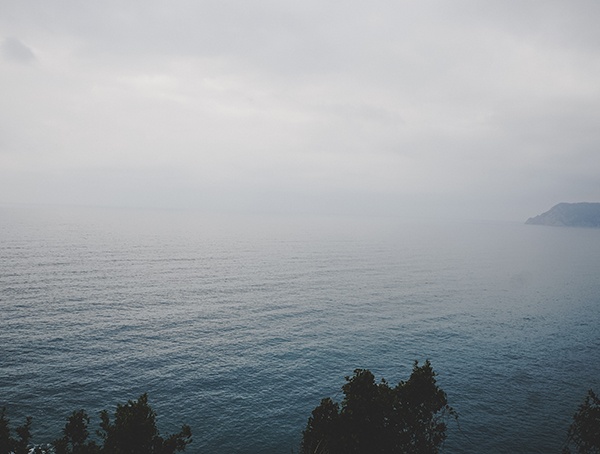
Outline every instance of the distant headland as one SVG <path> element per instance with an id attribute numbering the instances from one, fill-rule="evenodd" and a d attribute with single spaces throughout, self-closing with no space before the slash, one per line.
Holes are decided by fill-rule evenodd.
<path id="1" fill-rule="evenodd" d="M 600 203 L 591 203 L 583 202 L 581 203 L 559 203 L 546 212 L 528 219 L 525 224 L 553 226 L 562 226 L 583 227 L 600 228 Z"/>

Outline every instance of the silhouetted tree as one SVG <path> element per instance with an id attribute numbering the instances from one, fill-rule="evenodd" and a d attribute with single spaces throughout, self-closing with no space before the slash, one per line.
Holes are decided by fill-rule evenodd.
<path id="1" fill-rule="evenodd" d="M 96 442 L 88 440 L 89 433 L 88 428 L 90 419 L 84 410 L 74 411 L 68 418 L 62 433 L 62 437 L 56 440 L 50 445 L 42 445 L 34 447 L 30 444 L 32 417 L 26 418 L 25 424 L 15 429 L 16 437 L 11 437 L 10 422 L 3 407 L 0 412 L 0 454 L 42 454 L 46 453 L 61 454 L 173 454 L 178 451 L 183 451 L 192 442 L 190 426 L 184 425 L 179 433 L 169 435 L 165 438 L 161 437 L 156 425 L 156 414 L 148 403 L 147 395 L 143 394 L 137 401 L 129 401 L 124 405 L 118 404 L 112 423 L 107 411 L 101 412 L 100 430 L 96 432 L 103 439 L 103 445 L 99 446 Z"/>
<path id="2" fill-rule="evenodd" d="M 302 453 L 324 453 L 335 454 L 339 452 L 338 445 L 340 445 L 339 440 L 341 436 L 340 431 L 340 424 L 339 405 L 330 398 L 325 398 L 321 400 L 320 405 L 314 409 L 311 416 L 309 417 L 306 429 L 303 433 L 303 438 L 301 450 Z"/>
<path id="3" fill-rule="evenodd" d="M 0 454 L 29 454 L 30 449 L 32 417 L 27 417 L 25 423 L 15 429 L 17 438 L 13 438 L 10 433 L 10 422 L 5 413 L 5 407 L 0 412 Z"/>
<path id="4" fill-rule="evenodd" d="M 0 454 L 7 454 L 11 452 L 12 446 L 12 440 L 10 436 L 10 429 L 9 425 L 10 421 L 6 416 L 5 409 L 4 407 L 0 412 Z"/>
<path id="5" fill-rule="evenodd" d="M 71 416 L 67 418 L 67 422 L 63 430 L 63 437 L 53 442 L 56 454 L 94 454 L 99 453 L 100 449 L 95 442 L 87 440 L 89 434 L 88 427 L 90 419 L 84 410 L 73 411 Z"/>
<path id="6" fill-rule="evenodd" d="M 600 400 L 596 394 L 590 389 L 585 400 L 573 417 L 573 421 L 568 430 L 568 436 L 567 443 L 562 453 L 571 453 L 570 445 L 574 444 L 578 454 L 600 453 Z"/>
<path id="7" fill-rule="evenodd" d="M 101 452 L 108 454 L 171 454 L 177 451 L 183 451 L 191 441 L 191 431 L 189 426 L 184 425 L 179 433 L 171 435 L 165 439 L 160 436 L 156 424 L 156 414 L 148 403 L 147 394 L 143 394 L 137 401 L 129 401 L 124 405 L 118 404 L 113 422 L 111 422 L 107 410 L 100 413 L 101 421 L 100 425 L 101 429 L 98 433 L 104 441 Z"/>
<path id="8" fill-rule="evenodd" d="M 329 398 L 323 399 L 310 416 L 303 437 L 301 448 L 302 454 L 340 454 L 437 453 L 446 437 L 446 418 L 451 415 L 456 417 L 454 410 L 448 406 L 446 395 L 436 384 L 435 374 L 428 360 L 422 367 L 415 362 L 412 373 L 408 381 L 402 381 L 392 389 L 385 380 L 376 384 L 374 375 L 368 370 L 360 369 L 355 370 L 353 377 L 346 377 L 346 382 L 342 388 L 344 398 L 340 406 Z"/>
<path id="9" fill-rule="evenodd" d="M 15 429 L 18 437 L 14 442 L 13 450 L 15 454 L 28 454 L 29 450 L 29 444 L 31 437 L 31 432 L 32 418 L 28 416 L 24 425 L 20 426 Z"/>

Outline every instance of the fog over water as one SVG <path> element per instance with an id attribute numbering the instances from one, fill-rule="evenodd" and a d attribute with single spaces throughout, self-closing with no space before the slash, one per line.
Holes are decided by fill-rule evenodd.
<path id="1" fill-rule="evenodd" d="M 148 392 L 162 431 L 174 431 L 183 422 L 190 424 L 195 437 L 189 452 L 282 453 L 297 448 L 307 417 L 323 396 L 340 399 L 343 377 L 362 366 L 393 383 L 408 377 L 414 360 L 430 359 L 451 405 L 459 412 L 460 429 L 451 423 L 445 452 L 560 452 L 572 414 L 589 388 L 600 389 L 600 308 L 600 231 L 594 229 L 552 228 L 511 223 L 468 223 L 399 222 L 374 218 L 208 217 L 183 212 L 95 209 L 28 208 L 0 209 L 0 305 L 0 402 L 14 422 L 30 414 L 34 419 L 34 442 L 49 441 L 58 435 L 65 417 L 76 408 L 87 408 L 96 427 L 98 411 Z"/>
<path id="2" fill-rule="evenodd" d="M 568 421 L 588 388 L 600 389 L 599 230 L 524 226 L 523 222 L 561 202 L 600 202 L 600 26 L 600 2 L 592 0 L 508 1 L 448 0 L 344 2 L 333 1 L 139 0 L 91 2 L 4 0 L 0 3 L 0 402 L 15 421 L 33 415 L 35 441 L 52 440 L 67 414 L 82 406 L 92 414 L 147 391 L 165 432 L 187 421 L 195 432 L 191 452 L 281 453 L 297 447 L 306 419 L 323 396 L 339 398 L 344 376 L 363 366 L 393 382 L 407 378 L 414 360 L 430 359 L 462 423 L 451 427 L 446 452 L 560 452 Z"/>

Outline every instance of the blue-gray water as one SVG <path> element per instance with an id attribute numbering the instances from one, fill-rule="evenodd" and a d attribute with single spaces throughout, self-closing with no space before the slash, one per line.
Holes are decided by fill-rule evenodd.
<path id="1" fill-rule="evenodd" d="M 445 453 L 560 452 L 570 418 L 590 388 L 600 389 L 600 230 L 530 226 L 517 224 L 396 222 L 387 220 L 196 217 L 185 213 L 115 210 L 18 208 L 0 207 L 0 402 L 16 424 L 26 415 L 34 416 L 34 441 L 45 442 L 57 437 L 68 413 L 79 408 L 87 409 L 96 428 L 98 411 L 148 392 L 163 432 L 175 431 L 183 422 L 191 425 L 195 439 L 188 452 L 217 453 L 287 453 L 298 446 L 307 417 L 323 396 L 341 399 L 340 387 L 355 368 L 367 368 L 392 382 L 408 378 L 414 360 L 430 359 L 450 402 L 459 413 L 460 429 L 451 423 Z"/>

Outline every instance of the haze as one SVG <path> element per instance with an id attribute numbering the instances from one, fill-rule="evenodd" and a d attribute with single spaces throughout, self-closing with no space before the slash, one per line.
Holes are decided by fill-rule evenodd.
<path id="1" fill-rule="evenodd" d="M 0 0 L 0 204 L 63 204 L 190 209 L 215 212 L 457 217 L 523 221 L 559 202 L 600 201 L 600 1 L 385 1 L 355 2 L 305 1 L 111 1 L 95 2 Z"/>

